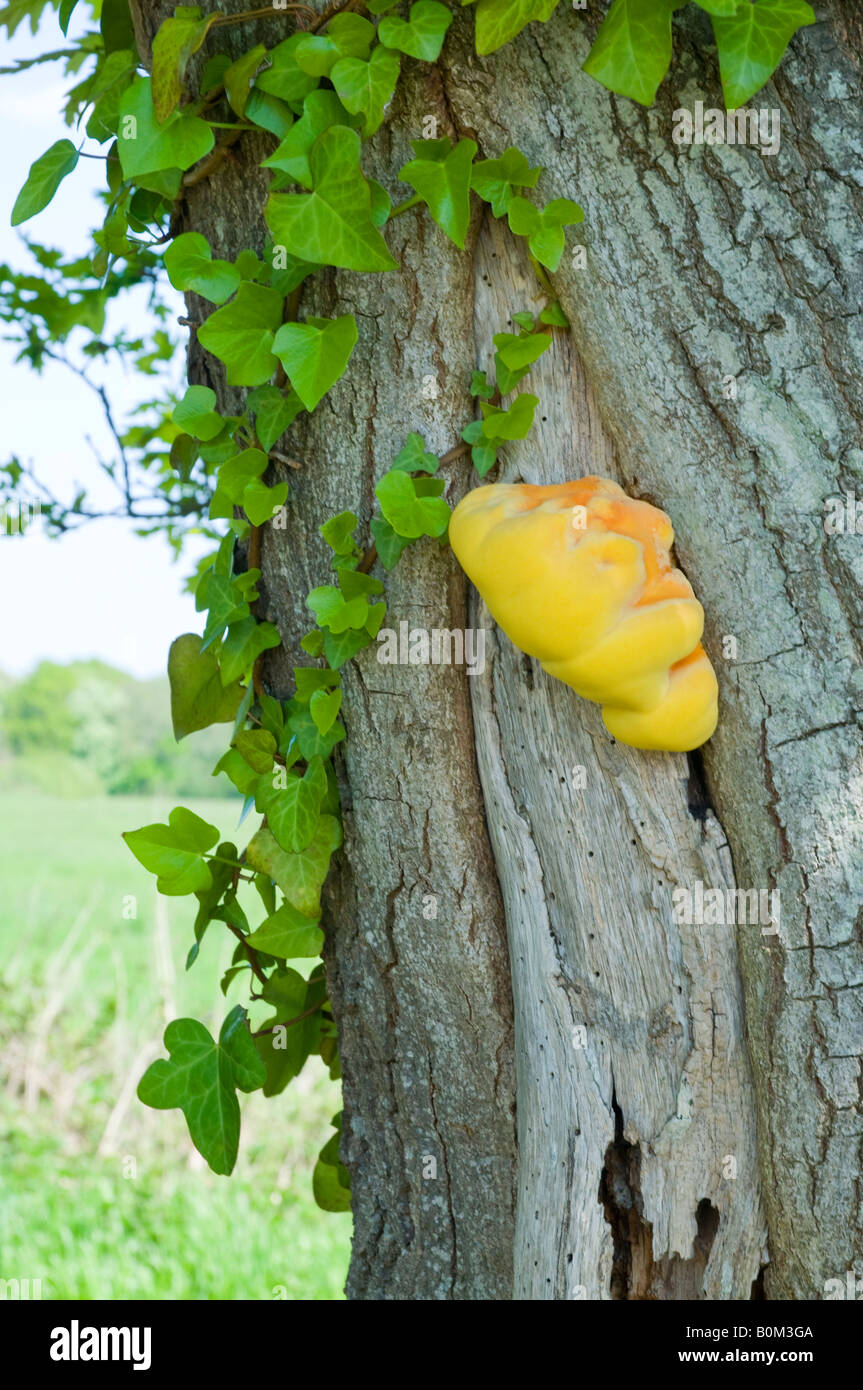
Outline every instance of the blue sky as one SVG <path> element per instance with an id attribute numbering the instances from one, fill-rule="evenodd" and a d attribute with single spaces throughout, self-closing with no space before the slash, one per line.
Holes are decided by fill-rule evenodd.
<path id="1" fill-rule="evenodd" d="M 19 676 L 43 658 L 60 661 L 97 656 L 144 678 L 164 672 L 168 645 L 177 634 L 202 628 L 190 597 L 182 593 L 183 579 L 203 544 L 176 565 L 162 538 L 136 538 L 131 524 L 114 520 L 90 523 L 79 532 L 54 541 L 32 531 L 24 538 L 0 536 L 0 669 Z M 0 451 L 5 459 L 14 454 L 33 463 L 38 474 L 61 495 L 68 495 L 76 480 L 93 482 L 95 464 L 85 436 L 90 435 L 105 457 L 111 456 L 111 442 L 94 396 L 65 368 L 52 365 L 40 375 L 14 363 L 14 347 L 0 341 Z M 17 267 L 26 265 L 25 251 L 9 220 L 10 209 L 33 161 L 56 140 L 70 135 L 60 116 L 66 85 L 59 64 L 44 65 L 0 80 L 0 118 L 6 136 L 0 175 L 0 260 Z M 83 160 L 63 184 L 49 207 L 22 228 L 33 239 L 59 248 L 68 256 L 84 253 L 101 210 L 94 193 L 103 184 L 103 168 L 96 160 Z M 12 41 L 0 36 L 0 65 L 65 44 L 54 18 L 34 38 L 23 24 Z M 115 367 L 103 374 L 117 417 L 121 420 L 146 394 L 133 371 Z M 122 325 L 132 334 L 146 330 L 145 310 L 126 296 L 121 304 Z M 183 313 L 183 299 L 177 294 L 177 314 Z M 176 362 L 178 376 L 182 369 L 182 349 Z M 114 328 L 121 326 L 115 305 Z"/>

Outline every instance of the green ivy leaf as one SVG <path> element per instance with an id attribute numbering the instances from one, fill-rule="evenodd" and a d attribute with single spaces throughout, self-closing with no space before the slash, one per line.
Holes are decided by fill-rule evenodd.
<path id="1" fill-rule="evenodd" d="M 234 265 L 223 259 L 213 259 L 211 249 L 205 237 L 201 233 L 189 232 L 178 235 L 167 249 L 164 257 L 165 265 L 171 284 L 180 291 L 192 291 L 217 304 L 221 304 L 238 290 L 242 278 Z"/>
<path id="2" fill-rule="evenodd" d="M 270 52 L 271 66 L 256 78 L 256 87 L 291 104 L 302 102 L 303 98 L 317 86 L 319 79 L 305 72 L 297 62 L 296 51 L 305 36 L 296 32 Z"/>
<path id="3" fill-rule="evenodd" d="M 681 0 L 614 0 L 583 66 L 584 71 L 610 90 L 649 106 L 655 99 L 657 90 L 669 67 L 672 49 L 671 20 L 674 10 L 680 7 Z"/>
<path id="4" fill-rule="evenodd" d="M 264 44 L 259 44 L 242 56 L 228 67 L 223 75 L 223 81 L 230 106 L 238 116 L 244 117 L 251 90 L 251 86 L 257 72 L 267 55 L 267 50 Z"/>
<path id="5" fill-rule="evenodd" d="M 270 622 L 259 622 L 253 617 L 249 616 L 230 626 L 220 654 L 221 678 L 225 686 L 250 672 L 255 662 L 262 652 L 280 645 L 281 639 L 277 628 Z"/>
<path id="6" fill-rule="evenodd" d="M 247 847 L 246 860 L 250 867 L 263 873 L 274 880 L 289 903 L 307 916 L 317 918 L 320 914 L 320 891 L 328 872 L 331 855 L 341 844 L 341 828 L 337 819 L 330 814 L 322 814 L 315 835 L 309 846 L 299 853 L 293 854 L 282 849 L 269 829 L 258 830 Z"/>
<path id="7" fill-rule="evenodd" d="M 563 198 L 552 200 L 541 210 L 524 197 L 516 196 L 511 199 L 508 210 L 508 221 L 510 229 L 515 235 L 527 236 L 530 251 L 538 261 L 552 271 L 557 269 L 565 244 L 563 227 L 583 220 L 583 210 L 572 200 Z"/>
<path id="8" fill-rule="evenodd" d="M 411 539 L 427 536 L 437 537 L 445 533 L 449 525 L 450 510 L 446 502 L 439 496 L 423 496 L 420 487 L 420 480 L 415 480 L 403 471 L 395 469 L 384 474 L 377 484 L 375 491 L 385 518 L 399 536 Z M 428 482 L 438 482 L 429 478 Z"/>
<path id="9" fill-rule="evenodd" d="M 172 416 L 175 423 L 197 439 L 206 441 L 214 439 L 222 430 L 225 422 L 216 410 L 216 395 L 212 388 L 196 385 L 187 388 L 183 399 L 174 409 Z"/>
<path id="10" fill-rule="evenodd" d="M 375 26 L 357 14 L 340 14 L 331 20 L 326 34 L 304 35 L 296 48 L 296 61 L 304 71 L 317 77 L 329 77 L 335 64 L 343 57 L 367 58 L 375 36 Z"/>
<path id="11" fill-rule="evenodd" d="M 268 827 L 281 848 L 292 853 L 298 853 L 306 849 L 314 838 L 320 817 L 322 801 L 327 789 L 327 782 L 320 757 L 313 757 L 302 777 L 293 772 L 287 773 L 281 766 L 259 778 L 255 791 L 256 809 L 267 817 Z M 277 779 L 286 778 L 284 787 L 275 783 Z"/>
<path id="12" fill-rule="evenodd" d="M 355 319 L 350 313 L 331 320 L 310 317 L 305 323 L 290 323 L 282 325 L 275 336 L 273 350 L 278 357 L 304 407 L 311 412 L 344 372 L 358 337 Z"/>
<path id="13" fill-rule="evenodd" d="M 277 746 L 277 741 L 272 733 L 265 729 L 253 729 L 251 730 L 241 730 L 234 738 L 233 745 L 250 767 L 260 775 L 271 771 Z"/>
<path id="14" fill-rule="evenodd" d="M 284 175 L 287 181 L 300 184 L 309 189 L 314 185 L 308 155 L 318 136 L 334 125 L 349 124 L 352 119 L 334 92 L 328 90 L 312 91 L 303 102 L 303 114 L 286 135 L 274 153 L 262 162 L 262 167 L 275 169 Z"/>
<path id="15" fill-rule="evenodd" d="M 176 7 L 173 16 L 163 21 L 155 35 L 152 46 L 152 96 L 157 121 L 164 123 L 176 109 L 181 99 L 185 72 L 189 59 L 201 46 L 219 11 L 214 11 L 203 18 L 200 6 L 181 6 Z"/>
<path id="16" fill-rule="evenodd" d="M 727 16 L 733 15 L 739 7 L 743 0 L 694 0 L 699 7 L 712 15 Z"/>
<path id="17" fill-rule="evenodd" d="M 527 372 L 531 364 L 539 358 L 551 344 L 552 338 L 550 334 L 530 333 L 516 335 L 504 332 L 493 336 L 493 341 L 496 348 L 495 360 L 497 375 L 497 385 L 502 395 L 508 394 Z"/>
<path id="18" fill-rule="evenodd" d="M 535 187 L 542 170 L 542 166 L 532 167 L 526 157 L 517 148 L 509 147 L 500 157 L 476 162 L 471 170 L 471 185 L 483 200 L 490 204 L 495 217 L 502 217 L 506 212 L 517 188 Z"/>
<path id="19" fill-rule="evenodd" d="M 476 13 L 476 50 L 478 54 L 485 55 L 494 52 L 512 39 L 531 21 L 548 21 L 559 0 L 479 0 Z"/>
<path id="20" fill-rule="evenodd" d="M 555 326 L 567 329 L 570 325 L 558 301 L 555 300 L 546 305 L 540 313 L 539 317 L 539 321 L 550 326 Z"/>
<path id="21" fill-rule="evenodd" d="M 203 857 L 219 840 L 219 830 L 182 806 L 170 811 L 168 824 L 152 824 L 135 831 L 125 832 L 123 837 L 132 853 L 147 870 L 157 875 L 157 889 L 162 895 L 178 896 L 209 889 L 212 884 L 211 872 Z"/>
<path id="22" fill-rule="evenodd" d="M 157 1059 L 146 1071 L 137 1088 L 138 1097 L 144 1104 L 157 1109 L 181 1108 L 184 1114 L 193 1143 L 215 1173 L 229 1175 L 236 1161 L 240 1130 L 240 1111 L 236 1091 L 251 1092 L 261 1087 L 266 1079 L 266 1070 L 249 1032 L 245 1009 L 238 1004 L 225 1018 L 217 1043 L 203 1024 L 190 1018 L 175 1020 L 165 1029 L 164 1042 L 170 1059 Z"/>
<path id="23" fill-rule="evenodd" d="M 470 214 L 471 165 L 478 146 L 471 139 L 462 139 L 451 150 L 449 139 L 441 140 L 415 140 L 411 142 L 417 158 L 405 164 L 399 171 L 400 180 L 409 182 L 428 206 L 433 218 L 460 249 L 464 249 Z"/>
<path id="24" fill-rule="evenodd" d="M 282 321 L 283 297 L 276 291 L 246 280 L 240 286 L 234 299 L 213 313 L 198 330 L 198 342 L 227 365 L 227 384 L 256 386 L 265 383 L 277 367 L 272 351 L 275 334 Z"/>
<path id="25" fill-rule="evenodd" d="M 176 169 L 186 170 L 209 153 L 214 143 L 213 131 L 207 123 L 189 111 L 176 112 L 162 125 L 158 124 L 152 102 L 149 78 L 137 77 L 119 105 L 118 151 L 124 178 L 129 179 L 161 170 Z"/>
<path id="26" fill-rule="evenodd" d="M 328 663 L 333 669 L 337 669 L 356 656 L 359 651 L 369 643 L 369 636 L 365 630 L 350 628 L 341 633 L 333 633 L 327 630 L 323 635 L 323 653 Z M 342 726 L 335 725 L 336 730 Z"/>
<path id="27" fill-rule="evenodd" d="M 327 628 L 336 634 L 344 632 L 349 628 L 363 628 L 368 615 L 368 605 L 366 599 L 361 595 L 347 601 L 341 591 L 333 585 L 318 587 L 310 591 L 306 599 L 306 605 L 314 614 L 319 626 Z"/>
<path id="28" fill-rule="evenodd" d="M 293 422 L 303 409 L 303 404 L 296 392 L 291 390 L 287 395 L 274 386 L 262 386 L 251 392 L 247 400 L 247 407 L 254 414 L 257 439 L 264 451 L 269 452 L 277 441 Z"/>
<path id="29" fill-rule="evenodd" d="M 265 216 L 275 241 L 300 259 L 355 270 L 384 270 L 398 268 L 383 239 L 371 220 L 371 192 L 360 168 L 360 138 L 355 132 L 337 124 L 316 138 L 309 155 L 313 192 L 306 194 L 270 195 L 266 207 Z"/>
<path id="30" fill-rule="evenodd" d="M 31 165 L 28 176 L 16 199 L 11 216 L 11 225 L 16 226 L 29 219 L 45 208 L 51 201 L 64 178 L 75 169 L 78 161 L 78 153 L 73 143 L 65 138 L 55 143 Z"/>
<path id="31" fill-rule="evenodd" d="M 179 741 L 190 733 L 216 723 L 233 721 L 245 693 L 240 685 L 223 686 L 217 660 L 213 654 L 202 650 L 202 638 L 196 634 L 184 634 L 173 642 L 169 651 L 168 670 L 171 693 L 171 710 L 174 736 Z"/>
<path id="32" fill-rule="evenodd" d="M 483 402 L 482 407 L 484 418 L 482 425 L 483 434 L 487 439 L 508 440 L 525 438 L 532 425 L 538 400 L 536 396 L 523 393 L 516 396 L 507 411 Z"/>
<path id="33" fill-rule="evenodd" d="M 270 487 L 264 484 L 260 479 L 254 479 L 244 489 L 241 506 L 253 526 L 260 526 L 271 520 L 278 509 L 282 507 L 289 493 L 289 486 L 287 482 L 280 483 Z"/>
<path id="34" fill-rule="evenodd" d="M 407 438 L 406 442 L 391 465 L 392 469 L 398 469 L 408 472 L 422 471 L 431 474 L 437 471 L 439 464 L 439 458 L 435 455 L 426 451 L 424 437 L 417 433 L 410 433 Z"/>
<path id="35" fill-rule="evenodd" d="M 309 705 L 310 713 L 319 733 L 324 736 L 331 730 L 340 711 L 342 700 L 342 691 L 339 687 L 332 690 L 319 689 L 313 692 Z"/>
<path id="36" fill-rule="evenodd" d="M 811 6 L 803 0 L 758 0 L 757 4 L 741 4 L 731 17 L 721 17 L 715 13 L 712 21 L 718 48 L 721 79 L 726 105 L 730 110 L 742 106 L 766 84 L 780 62 L 791 39 L 800 28 L 815 23 L 816 16 Z"/>
<path id="37" fill-rule="evenodd" d="M 448 7 L 435 0 L 418 0 L 411 6 L 408 21 L 389 16 L 381 21 L 377 29 L 380 42 L 390 48 L 396 49 L 416 59 L 433 62 L 439 57 L 445 36 L 452 22 L 453 16 Z"/>
<path id="38" fill-rule="evenodd" d="M 247 943 L 254 949 L 283 960 L 306 958 L 320 956 L 325 936 L 316 921 L 301 913 L 289 903 L 285 903 L 262 923 L 260 927 L 247 938 Z"/>
<path id="39" fill-rule="evenodd" d="M 336 722 L 325 735 L 320 733 L 311 714 L 309 706 L 292 700 L 290 717 L 288 721 L 289 745 L 287 752 L 294 754 L 298 748 L 300 755 L 307 760 L 317 757 L 324 759 L 329 758 L 335 746 L 345 739 L 345 731 L 342 723 Z"/>
<path id="40" fill-rule="evenodd" d="M 231 748 L 222 757 L 216 765 L 213 771 L 214 777 L 223 771 L 240 793 L 247 798 L 253 795 L 259 774 L 255 773 L 236 748 Z"/>
<path id="41" fill-rule="evenodd" d="M 377 46 L 368 61 L 355 57 L 344 57 L 333 66 L 330 76 L 339 98 L 347 112 L 363 117 L 362 134 L 367 139 L 380 127 L 387 107 L 394 93 L 400 70 L 400 58 L 385 47 Z"/>
<path id="42" fill-rule="evenodd" d="M 344 556 L 353 554 L 356 548 L 353 538 L 353 533 L 358 523 L 358 518 L 353 512 L 346 510 L 331 518 L 319 528 L 319 532 L 324 540 L 337 555 Z"/>
<path id="43" fill-rule="evenodd" d="M 256 86 L 249 93 L 246 101 L 245 118 L 276 136 L 280 140 L 286 136 L 294 123 L 294 117 L 289 107 L 279 98 L 258 90 Z"/>

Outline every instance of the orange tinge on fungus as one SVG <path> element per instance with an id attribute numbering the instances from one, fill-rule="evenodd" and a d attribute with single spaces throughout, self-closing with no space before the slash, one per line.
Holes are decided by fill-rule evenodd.
<path id="1" fill-rule="evenodd" d="M 701 643 L 704 613 L 686 577 L 670 561 L 674 532 L 668 515 L 651 505 L 628 497 L 613 480 L 592 476 L 559 485 L 495 484 L 474 489 L 455 507 L 448 534 L 456 557 L 484 599 L 494 619 L 517 647 L 538 659 L 546 670 L 583 696 L 601 704 L 604 723 L 614 737 L 637 748 L 684 752 L 698 747 L 713 734 L 717 721 L 717 680 Z"/>

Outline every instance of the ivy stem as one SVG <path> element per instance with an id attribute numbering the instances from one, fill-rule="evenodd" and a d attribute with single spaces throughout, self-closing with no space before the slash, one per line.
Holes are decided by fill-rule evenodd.
<path id="1" fill-rule="evenodd" d="M 246 944 L 246 939 L 241 930 L 230 922 L 226 923 L 230 930 L 244 947 L 251 969 L 258 980 L 264 985 L 268 984 L 268 979 L 261 966 L 256 951 Z"/>
<path id="2" fill-rule="evenodd" d="M 415 194 L 391 210 L 387 220 L 391 220 L 399 216 L 408 211 L 422 202 L 422 200 L 419 194 Z"/>
<path id="3" fill-rule="evenodd" d="M 308 5 L 290 3 L 277 7 L 272 4 L 266 7 L 230 14 L 221 14 L 211 22 L 210 28 L 220 27 L 265 18 L 277 18 L 279 14 L 289 12 L 316 15 L 315 11 Z"/>

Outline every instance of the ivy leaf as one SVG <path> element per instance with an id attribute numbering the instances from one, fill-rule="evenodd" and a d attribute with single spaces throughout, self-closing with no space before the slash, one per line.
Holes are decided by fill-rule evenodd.
<path id="1" fill-rule="evenodd" d="M 212 388 L 196 385 L 187 388 L 183 400 L 174 408 L 172 419 L 188 433 L 200 440 L 213 440 L 224 428 L 224 420 L 216 411 L 216 395 Z"/>
<path id="2" fill-rule="evenodd" d="M 416 59 L 433 62 L 439 57 L 445 36 L 452 22 L 452 14 L 448 7 L 435 0 L 417 0 L 412 4 L 407 22 L 391 15 L 382 20 L 378 27 L 378 36 L 382 44 L 389 48 L 398 50 Z"/>
<path id="3" fill-rule="evenodd" d="M 291 390 L 287 395 L 274 386 L 262 386 L 251 392 L 247 399 L 247 407 L 254 414 L 257 439 L 264 451 L 269 452 L 277 441 L 303 409 L 303 404 L 296 392 Z"/>
<path id="4" fill-rule="evenodd" d="M 310 318 L 304 323 L 290 323 L 282 325 L 275 336 L 273 348 L 290 379 L 291 385 L 306 409 L 311 412 L 344 372 L 358 337 L 354 315 L 347 314 L 332 320 Z"/>
<path id="5" fill-rule="evenodd" d="M 266 45 L 260 44 L 243 55 L 226 69 L 222 79 L 231 109 L 240 117 L 244 116 L 250 93 L 251 85 L 260 66 L 267 55 Z"/>
<path id="6" fill-rule="evenodd" d="M 50 203 L 63 179 L 77 166 L 78 152 L 72 142 L 66 139 L 61 139 L 55 143 L 31 165 L 27 178 L 16 199 L 11 216 L 11 225 L 16 226 L 34 216 Z"/>
<path id="7" fill-rule="evenodd" d="M 583 67 L 584 71 L 610 90 L 649 106 L 655 99 L 657 90 L 669 67 L 672 49 L 671 19 L 674 10 L 679 7 L 680 0 L 613 0 Z"/>
<path id="8" fill-rule="evenodd" d="M 278 45 L 270 52 L 271 66 L 256 78 L 256 87 L 291 104 L 299 102 L 318 85 L 318 78 L 307 73 L 299 66 L 296 56 L 297 49 L 305 36 L 296 32 Z"/>
<path id="9" fill-rule="evenodd" d="M 383 517 L 372 519 L 370 528 L 381 562 L 388 571 L 393 569 L 398 562 L 404 549 L 410 543 L 408 539 L 397 535 L 392 525 Z"/>
<path id="10" fill-rule="evenodd" d="M 282 849 L 269 829 L 259 830 L 248 844 L 246 858 L 250 867 L 265 874 L 276 882 L 290 904 L 309 917 L 317 918 L 320 914 L 320 890 L 328 872 L 331 855 L 341 844 L 341 828 L 337 819 L 326 813 L 321 816 L 312 842 L 301 853 L 293 854 Z"/>
<path id="11" fill-rule="evenodd" d="M 144 1104 L 157 1109 L 181 1108 L 184 1114 L 193 1143 L 215 1173 L 229 1175 L 236 1162 L 240 1130 L 240 1111 L 236 1091 L 250 1092 L 261 1087 L 266 1079 L 266 1070 L 249 1032 L 245 1008 L 237 1004 L 226 1017 L 216 1043 L 203 1023 L 187 1018 L 176 1020 L 165 1029 L 164 1042 L 170 1059 L 157 1059 L 146 1071 L 137 1088 L 138 1097 Z"/>
<path id="12" fill-rule="evenodd" d="M 330 731 L 340 711 L 342 700 L 342 691 L 339 687 L 332 690 L 319 689 L 313 692 L 309 705 L 309 711 L 320 734 L 325 735 Z"/>
<path id="13" fill-rule="evenodd" d="M 362 132 L 367 139 L 380 127 L 387 107 L 394 93 L 400 70 L 400 58 L 385 47 L 377 46 L 368 61 L 355 57 L 343 57 L 333 66 L 330 77 L 340 100 L 350 114 L 363 116 Z"/>
<path id="14" fill-rule="evenodd" d="M 219 492 L 234 506 L 241 505 L 245 491 L 250 482 L 261 477 L 267 467 L 268 459 L 263 450 L 250 448 L 233 455 L 220 466 L 217 479 Z"/>
<path id="15" fill-rule="evenodd" d="M 799 28 L 813 24 L 816 17 L 810 5 L 802 0 L 758 0 L 757 4 L 741 4 L 731 17 L 721 17 L 715 13 L 712 21 L 718 47 L 721 80 L 727 108 L 733 109 L 743 105 L 766 84 L 780 62 L 791 39 Z"/>
<path id="16" fill-rule="evenodd" d="M 173 16 L 163 21 L 155 35 L 152 46 L 152 93 L 156 119 L 163 124 L 177 107 L 181 99 L 183 79 L 189 59 L 201 46 L 218 12 L 214 11 L 203 18 L 200 6 L 180 6 L 176 8 Z"/>
<path id="17" fill-rule="evenodd" d="M 161 170 L 176 169 L 186 170 L 209 153 L 214 143 L 213 131 L 207 122 L 188 111 L 174 113 L 162 126 L 157 123 L 151 95 L 150 78 L 136 77 L 120 105 L 118 136 L 118 151 L 124 179 L 132 179 Z"/>
<path id="18" fill-rule="evenodd" d="M 490 203 L 494 217 L 501 217 L 506 213 L 516 188 L 535 186 L 542 171 L 542 166 L 532 167 L 523 153 L 511 146 L 500 157 L 479 161 L 472 166 L 471 185 L 483 200 Z"/>
<path id="19" fill-rule="evenodd" d="M 554 300 L 546 305 L 540 313 L 539 318 L 540 322 L 552 326 L 567 328 L 570 326 L 568 321 L 558 301 Z"/>
<path id="20" fill-rule="evenodd" d="M 161 894 L 173 896 L 208 890 L 212 883 L 211 871 L 202 856 L 219 841 L 219 830 L 182 806 L 170 811 L 168 824 L 155 823 L 135 831 L 125 832 L 123 836 L 129 848 L 142 865 L 157 876 L 157 889 Z"/>
<path id="21" fill-rule="evenodd" d="M 446 502 L 439 496 L 422 496 L 418 491 L 418 483 L 406 473 L 396 469 L 383 475 L 375 489 L 384 516 L 398 536 L 415 539 L 425 535 L 436 537 L 444 534 L 449 524 L 450 510 Z"/>
<path id="22" fill-rule="evenodd" d="M 277 367 L 272 351 L 274 336 L 282 320 L 283 298 L 275 290 L 244 280 L 232 301 L 214 312 L 198 330 L 198 342 L 227 365 L 227 384 L 256 386 L 265 383 Z"/>
<path id="23" fill-rule="evenodd" d="M 276 512 L 286 501 L 289 491 L 289 486 L 287 482 L 280 483 L 270 487 L 258 479 L 254 479 L 244 489 L 241 506 L 253 526 L 260 526 L 271 520 Z"/>
<path id="24" fill-rule="evenodd" d="M 233 739 L 233 746 L 239 752 L 250 767 L 260 775 L 271 771 L 277 746 L 276 737 L 267 729 L 254 729 L 252 730 L 243 730 Z"/>
<path id="25" fill-rule="evenodd" d="M 517 395 L 506 411 L 483 402 L 482 407 L 484 418 L 482 425 L 482 433 L 487 439 L 509 440 L 525 438 L 532 425 L 538 400 L 536 396 L 524 393 Z"/>
<path id="26" fill-rule="evenodd" d="M 508 221 L 510 229 L 515 235 L 527 236 L 530 251 L 538 261 L 552 271 L 557 269 L 565 244 L 563 226 L 583 221 L 583 210 L 573 201 L 565 198 L 552 200 L 541 210 L 524 197 L 516 196 L 510 202 L 508 210 Z"/>
<path id="27" fill-rule="evenodd" d="M 328 663 L 333 669 L 337 669 L 356 656 L 359 651 L 369 643 L 369 637 L 365 629 L 356 629 L 350 628 L 342 633 L 333 633 L 327 630 L 323 635 L 323 653 Z M 342 727 L 336 724 L 335 728 Z"/>
<path id="28" fill-rule="evenodd" d="M 516 335 L 504 332 L 494 335 L 493 341 L 496 348 L 495 361 L 497 373 L 497 386 L 503 395 L 508 394 L 526 373 L 532 363 L 538 359 L 552 343 L 551 334 L 530 333 Z"/>
<path id="29" fill-rule="evenodd" d="M 344 632 L 349 628 L 363 628 L 368 615 L 368 604 L 362 594 L 348 601 L 336 586 L 328 585 L 318 587 L 310 591 L 306 599 L 306 606 L 314 613 L 318 625 L 329 629 L 336 634 Z"/>
<path id="30" fill-rule="evenodd" d="M 270 622 L 259 622 L 253 617 L 249 616 L 230 626 L 220 654 L 221 678 L 225 685 L 246 675 L 262 652 L 280 645 L 281 639 L 277 628 Z"/>
<path id="31" fill-rule="evenodd" d="M 279 98 L 258 90 L 256 86 L 249 93 L 246 101 L 245 118 L 276 136 L 279 140 L 283 139 L 294 124 L 294 117 L 289 107 Z"/>
<path id="32" fill-rule="evenodd" d="M 360 169 L 360 140 L 356 132 L 336 124 L 321 134 L 308 153 L 313 191 L 307 194 L 270 195 L 264 214 L 276 244 L 283 244 L 291 254 L 309 262 L 356 270 L 384 270 L 398 268 L 371 217 L 371 190 Z"/>
<path id="33" fill-rule="evenodd" d="M 196 634 L 184 634 L 173 642 L 169 651 L 168 666 L 171 694 L 171 710 L 174 735 L 178 742 L 190 733 L 215 723 L 230 722 L 234 719 L 244 694 L 242 687 L 236 684 L 225 687 L 222 682 L 218 663 L 213 653 L 202 651 L 202 638 Z"/>
<path id="34" fill-rule="evenodd" d="M 288 752 L 292 753 L 299 748 L 300 755 L 308 761 L 314 758 L 328 758 L 337 744 L 345 739 L 345 731 L 343 725 L 337 721 L 325 735 L 320 733 L 307 705 L 294 701 L 291 702 L 292 710 L 288 723 L 288 731 L 290 736 Z M 363 646 L 369 638 L 364 634 Z M 334 640 L 341 640 L 341 636 L 335 636 Z"/>
<path id="35" fill-rule="evenodd" d="M 415 140 L 411 142 L 417 158 L 405 164 L 399 171 L 399 178 L 410 183 L 428 206 L 433 218 L 460 249 L 464 249 L 470 214 L 471 165 L 477 150 L 476 142 L 462 138 L 453 149 L 448 148 L 451 143 L 447 140 Z"/>
<path id="36" fill-rule="evenodd" d="M 237 290 L 241 282 L 240 272 L 229 262 L 222 259 L 214 259 L 207 239 L 201 233 L 189 232 L 178 235 L 167 249 L 164 258 L 165 265 L 171 284 L 180 291 L 190 290 L 217 304 L 221 304 Z"/>
<path id="37" fill-rule="evenodd" d="M 337 555 L 344 556 L 353 554 L 355 550 L 355 544 L 353 538 L 353 533 L 358 523 L 358 518 L 353 512 L 346 510 L 329 519 L 319 528 L 319 532 L 323 539 Z"/>
<path id="38" fill-rule="evenodd" d="M 325 1163 L 320 1156 L 313 1169 L 312 1182 L 312 1190 L 316 1204 L 324 1211 L 337 1213 L 351 1211 L 351 1195 L 349 1186 L 340 1179 L 347 1176 L 347 1170 L 340 1164 Z"/>
<path id="39" fill-rule="evenodd" d="M 325 997 L 325 983 L 321 977 L 307 981 L 295 970 L 285 966 L 273 972 L 261 992 L 264 999 L 277 1010 L 264 1026 L 268 1027 L 294 1019 L 300 1019 L 279 1034 L 263 1034 L 254 1040 L 267 1069 L 267 1081 L 262 1091 L 265 1096 L 277 1095 L 301 1071 L 308 1057 L 317 1048 L 321 1030 L 320 1007 Z"/>
<path id="40" fill-rule="evenodd" d="M 244 797 L 252 797 L 257 783 L 258 777 L 236 748 L 230 748 L 222 757 L 216 765 L 213 771 L 213 777 L 224 771 L 233 784 Z"/>
<path id="41" fill-rule="evenodd" d="M 437 471 L 439 464 L 438 457 L 426 451 L 424 437 L 417 433 L 410 433 L 405 444 L 396 457 L 391 466 L 392 469 L 398 469 L 408 472 L 421 471 L 431 474 Z"/>
<path id="42" fill-rule="evenodd" d="M 284 174 L 288 181 L 302 184 L 306 188 L 312 189 L 313 182 L 309 161 L 309 153 L 317 137 L 333 125 L 348 124 L 351 118 L 334 92 L 328 90 L 312 91 L 303 102 L 303 114 L 286 135 L 274 153 L 262 162 L 262 167 L 274 169 Z"/>
<path id="43" fill-rule="evenodd" d="M 276 774 L 264 774 L 258 781 L 255 792 L 256 809 L 267 817 L 268 827 L 281 848 L 292 853 L 298 853 L 307 848 L 316 833 L 321 810 L 321 803 L 328 787 L 320 756 L 313 757 L 302 778 L 294 773 L 287 774 L 285 786 L 275 785 L 275 775 L 284 776 L 284 769 L 278 768 Z"/>
<path id="44" fill-rule="evenodd" d="M 492 53 L 515 37 L 531 21 L 548 21 L 559 0 L 479 0 L 476 15 L 476 50 L 479 55 L 486 55 Z"/>
<path id="45" fill-rule="evenodd" d="M 247 943 L 254 949 L 283 960 L 316 957 L 320 955 L 324 940 L 324 934 L 316 921 L 301 913 L 289 903 L 285 903 L 262 923 L 260 927 L 247 938 Z"/>
<path id="46" fill-rule="evenodd" d="M 733 15 L 737 10 L 742 2 L 742 0 L 694 0 L 699 7 L 712 15 L 727 16 Z"/>
<path id="47" fill-rule="evenodd" d="M 296 49 L 296 61 L 303 70 L 317 77 L 329 77 L 335 64 L 343 57 L 366 58 L 375 37 L 375 27 L 367 20 L 356 14 L 339 14 L 331 20 L 326 34 L 304 35 Z"/>

